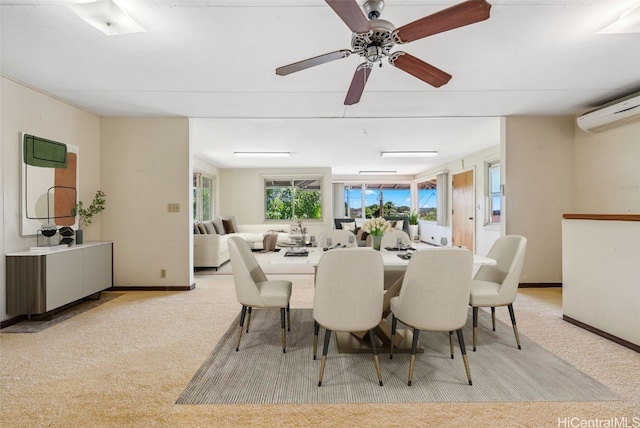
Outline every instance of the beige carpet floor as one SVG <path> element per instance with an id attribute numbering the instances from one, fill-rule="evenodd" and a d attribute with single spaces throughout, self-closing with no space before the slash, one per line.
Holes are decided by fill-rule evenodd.
<path id="1" fill-rule="evenodd" d="M 624 400 L 602 402 L 434 403 L 299 405 L 179 405 L 173 404 L 239 312 L 231 275 L 203 275 L 196 277 L 197 289 L 186 292 L 154 292 L 132 291 L 38 333 L 0 333 L 0 427 L 221 427 L 274 426 L 327 427 L 376 425 L 388 427 L 465 426 L 543 427 L 574 426 L 605 426 L 603 421 L 626 421 L 629 425 L 640 420 L 640 355 L 561 320 L 561 289 L 522 289 L 514 305 L 520 332 L 607 386 Z M 312 275 L 285 275 L 295 283 L 291 307 L 311 307 L 313 288 Z M 499 308 L 496 315 L 504 322 L 509 323 L 507 311 Z M 509 336 L 511 331 L 498 332 Z"/>

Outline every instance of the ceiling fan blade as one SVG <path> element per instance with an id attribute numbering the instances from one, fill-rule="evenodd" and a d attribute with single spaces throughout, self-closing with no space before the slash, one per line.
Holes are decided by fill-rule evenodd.
<path id="1" fill-rule="evenodd" d="M 326 2 L 344 22 L 350 29 L 353 33 L 365 33 L 369 31 L 371 27 L 369 21 L 359 5 L 355 0 L 326 0 Z"/>
<path id="2" fill-rule="evenodd" d="M 340 50 L 337 51 L 321 55 L 304 60 L 284 66 L 280 67 L 276 69 L 276 74 L 282 76 L 306 69 L 329 62 L 348 57 L 352 52 L 349 50 Z"/>
<path id="3" fill-rule="evenodd" d="M 484 0 L 468 0 L 400 27 L 396 31 L 399 39 L 398 43 L 405 43 L 413 41 L 429 36 L 464 26 L 485 20 L 489 18 L 490 14 L 491 5 Z"/>
<path id="4" fill-rule="evenodd" d="M 405 52 L 396 52 L 389 58 L 389 62 L 396 67 L 431 85 L 435 87 L 440 87 L 447 83 L 451 79 L 451 75 Z"/>
<path id="5" fill-rule="evenodd" d="M 344 102 L 344 105 L 351 105 L 355 104 L 359 102 L 372 68 L 370 63 L 366 62 L 358 66 L 355 72 Z"/>

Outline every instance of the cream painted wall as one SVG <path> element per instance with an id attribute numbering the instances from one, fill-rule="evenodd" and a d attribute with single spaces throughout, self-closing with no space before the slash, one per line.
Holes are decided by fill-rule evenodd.
<path id="1" fill-rule="evenodd" d="M 525 261 L 520 282 L 525 283 L 562 283 L 562 252 L 561 229 L 562 215 L 573 210 L 574 132 L 575 117 L 516 116 L 506 118 L 504 155 L 506 192 L 504 199 L 507 214 L 506 233 L 522 235 L 528 239 Z"/>
<path id="2" fill-rule="evenodd" d="M 332 177 L 330 168 L 304 168 L 297 169 L 220 169 L 220 204 L 222 216 L 234 215 L 238 224 L 264 224 L 264 193 L 263 175 L 289 175 L 304 174 L 323 175 L 323 222 L 306 222 L 310 234 L 315 234 L 332 226 Z M 292 222 L 284 222 L 288 225 Z"/>
<path id="3" fill-rule="evenodd" d="M 103 215 L 102 231 L 104 238 L 114 242 L 114 286 L 147 287 L 185 287 L 193 284 L 192 263 L 191 198 L 192 180 L 192 169 L 188 119 L 142 118 L 102 118 L 101 123 L 101 160 L 103 189 L 108 196 L 108 206 Z M 166 205 L 170 203 L 180 203 L 180 212 L 169 213 Z M 164 279 L 160 278 L 160 269 L 166 269 L 168 276 Z"/>
<path id="4" fill-rule="evenodd" d="M 575 126 L 574 165 L 574 205 L 573 209 L 575 213 L 612 214 L 640 214 L 640 122 L 635 123 L 623 126 L 599 133 L 586 133 Z"/>
<path id="5" fill-rule="evenodd" d="M 100 187 L 100 118 L 0 75 L 0 115 L 2 127 L 0 131 L 2 170 L 1 178 L 2 192 L 2 231 L 0 235 L 4 253 L 23 251 L 37 244 L 35 236 L 29 237 L 20 237 L 20 182 L 21 160 L 20 132 L 26 132 L 79 147 L 80 167 L 79 199 L 89 202 Z M 0 265 L 0 311 L 3 320 L 10 318 L 6 312 L 6 286 L 5 265 L 4 260 Z M 98 215 L 91 226 L 86 229 L 86 240 L 96 240 L 101 238 L 101 215 Z M 108 200 L 107 211 L 111 208 Z"/>

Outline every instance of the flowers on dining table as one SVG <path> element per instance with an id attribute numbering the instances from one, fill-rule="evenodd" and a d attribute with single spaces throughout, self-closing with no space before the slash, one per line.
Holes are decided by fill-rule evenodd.
<path id="1" fill-rule="evenodd" d="M 373 218 L 366 221 L 361 228 L 365 232 L 373 236 L 381 236 L 392 229 L 391 223 L 383 218 L 379 217 L 377 218 Z"/>

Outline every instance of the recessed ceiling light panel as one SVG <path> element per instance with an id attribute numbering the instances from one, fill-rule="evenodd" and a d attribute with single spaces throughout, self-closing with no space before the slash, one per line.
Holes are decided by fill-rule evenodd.
<path id="1" fill-rule="evenodd" d="M 380 152 L 380 157 L 410 157 L 408 158 L 417 157 L 434 157 L 438 155 L 438 151 L 384 151 Z"/>
<path id="2" fill-rule="evenodd" d="M 380 170 L 378 171 L 359 171 L 359 174 L 362 175 L 383 175 L 396 174 L 397 172 L 398 171 L 384 170 Z"/>
<path id="3" fill-rule="evenodd" d="M 290 157 L 290 152 L 234 152 L 235 157 L 254 158 L 286 158 Z"/>

